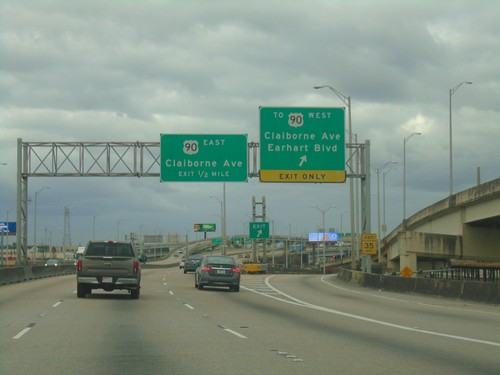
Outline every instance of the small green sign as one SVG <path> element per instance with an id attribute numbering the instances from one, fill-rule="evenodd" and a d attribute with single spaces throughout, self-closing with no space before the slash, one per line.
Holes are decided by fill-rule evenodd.
<path id="1" fill-rule="evenodd" d="M 160 181 L 165 182 L 169 181 L 174 182 L 208 182 L 247 181 L 248 177 L 247 147 L 247 135 L 220 135 L 208 134 L 204 135 L 186 134 L 161 134 L 160 151 Z"/>
<path id="2" fill-rule="evenodd" d="M 194 224 L 194 231 L 197 232 L 215 232 L 216 230 L 216 224 Z"/>
<path id="3" fill-rule="evenodd" d="M 215 246 L 222 245 L 222 238 L 212 238 L 211 242 L 212 246 Z"/>
<path id="4" fill-rule="evenodd" d="M 250 222 L 249 225 L 249 235 L 251 239 L 265 239 L 269 238 L 269 222 Z"/>

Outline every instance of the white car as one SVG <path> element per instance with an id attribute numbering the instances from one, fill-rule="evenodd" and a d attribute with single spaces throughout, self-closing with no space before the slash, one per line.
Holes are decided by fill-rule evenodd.
<path id="1" fill-rule="evenodd" d="M 179 268 L 182 269 L 184 268 L 184 264 L 185 260 L 183 257 L 179 263 Z"/>

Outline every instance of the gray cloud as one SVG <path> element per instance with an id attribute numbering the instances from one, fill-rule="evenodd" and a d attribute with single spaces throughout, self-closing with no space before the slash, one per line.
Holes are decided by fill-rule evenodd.
<path id="1" fill-rule="evenodd" d="M 314 90 L 312 86 L 329 84 L 352 98 L 353 128 L 360 142 L 371 141 L 373 232 L 376 228 L 376 169 L 393 160 L 397 169 L 386 175 L 387 225 L 393 229 L 402 219 L 403 139 L 414 132 L 423 132 L 407 144 L 407 211 L 411 214 L 448 195 L 449 89 L 466 80 L 475 83 L 462 87 L 453 96 L 454 183 L 456 192 L 475 185 L 477 166 L 484 182 L 499 177 L 500 161 L 496 143 L 500 136 L 500 21 L 500 6 L 497 1 L 399 2 L 389 0 L 371 1 L 253 1 L 244 3 L 228 1 L 90 1 L 82 2 L 5 0 L 0 6 L 0 129 L 0 144 L 3 151 L 0 190 L 3 212 L 13 219 L 16 199 L 16 139 L 28 141 L 158 141 L 161 133 L 248 134 L 249 141 L 259 141 L 258 106 L 321 107 L 344 106 L 330 90 Z M 144 231 L 192 233 L 192 224 L 203 221 L 220 222 L 220 205 L 211 195 L 221 199 L 221 183 L 161 183 L 152 178 L 31 178 L 29 186 L 30 195 L 47 184 L 54 187 L 41 195 L 38 208 L 43 224 L 61 238 L 63 207 L 71 202 L 73 239 L 81 243 L 89 238 L 93 216 L 102 211 L 97 220 L 101 235 L 114 236 L 119 218 L 122 233 Z M 322 218 L 314 206 L 335 207 L 327 215 L 328 226 L 340 228 L 340 215 L 348 209 L 348 185 L 261 184 L 255 178 L 246 183 L 227 184 L 229 233 L 242 231 L 251 211 L 251 198 L 266 196 L 269 216 L 275 220 L 279 231 L 304 233 L 316 230 Z M 343 227 L 347 226 L 348 214 L 343 215 Z"/>

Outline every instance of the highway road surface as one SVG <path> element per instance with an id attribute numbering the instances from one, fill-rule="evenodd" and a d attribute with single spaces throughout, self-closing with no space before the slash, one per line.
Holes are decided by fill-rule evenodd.
<path id="1" fill-rule="evenodd" d="M 0 375 L 106 374 L 111 375 L 142 374 L 373 374 L 500 374 L 500 307 L 440 298 L 398 294 L 355 287 L 338 282 L 334 275 L 243 275 L 240 293 L 208 287 L 201 291 L 194 288 L 194 275 L 176 268 L 162 269 L 143 269 L 142 292 L 139 300 L 131 300 L 125 291 L 107 292 L 98 290 L 84 299 L 77 299 L 75 275 L 63 276 L 0 286 Z"/>

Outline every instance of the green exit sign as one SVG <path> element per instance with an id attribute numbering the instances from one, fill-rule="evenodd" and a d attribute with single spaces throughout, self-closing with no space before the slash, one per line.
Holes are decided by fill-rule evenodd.
<path id="1" fill-rule="evenodd" d="M 296 108 L 284 107 L 279 108 L 269 107 L 260 107 L 260 170 L 259 177 L 262 182 L 307 182 L 311 183 L 344 182 L 346 178 L 345 163 L 345 108 L 312 108 L 300 107 Z"/>
<path id="2" fill-rule="evenodd" d="M 251 239 L 265 239 L 269 238 L 269 222 L 250 222 L 249 225 L 249 234 Z"/>
<path id="3" fill-rule="evenodd" d="M 204 135 L 186 134 L 161 134 L 160 145 L 160 181 L 165 182 L 210 182 L 247 181 L 248 175 L 247 148 L 247 135 L 218 135 L 208 134 Z"/>

